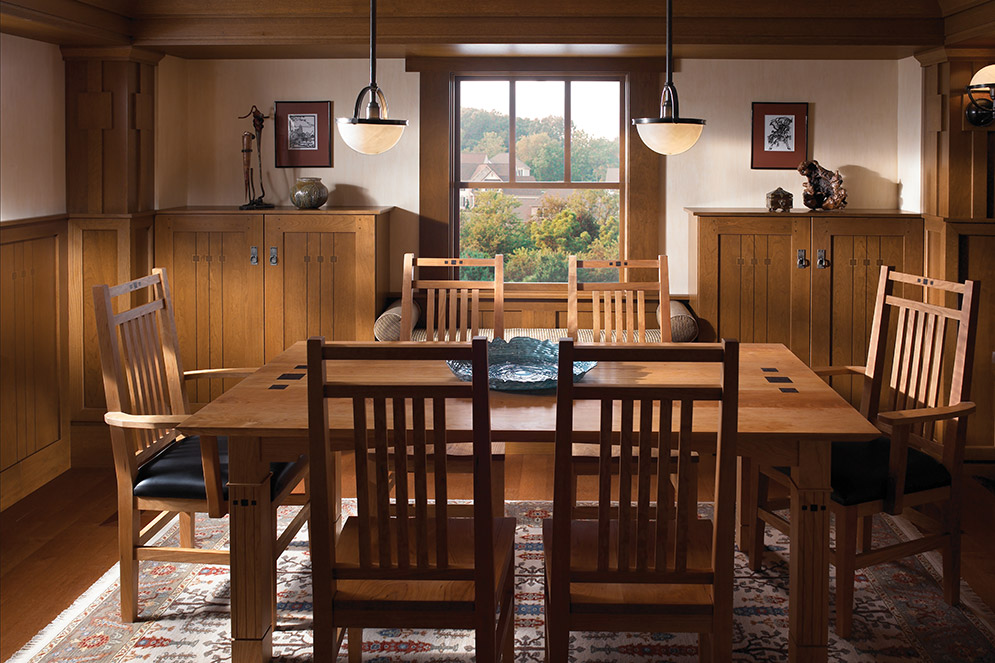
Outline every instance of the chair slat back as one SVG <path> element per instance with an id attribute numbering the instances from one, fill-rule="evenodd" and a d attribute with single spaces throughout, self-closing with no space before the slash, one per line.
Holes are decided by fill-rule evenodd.
<path id="1" fill-rule="evenodd" d="M 872 422 L 876 420 L 879 404 L 887 410 L 914 410 L 919 408 L 952 405 L 968 400 L 978 308 L 978 283 L 970 280 L 962 284 L 895 272 L 889 267 L 883 266 L 880 275 L 873 327 L 866 371 L 871 385 L 862 403 L 862 411 Z M 931 422 L 914 427 L 909 441 L 926 450 L 936 450 L 934 440 L 939 434 Z M 894 282 L 923 287 L 926 302 L 892 295 Z M 958 301 L 952 305 L 934 303 L 929 300 L 953 299 L 955 295 Z M 884 358 L 890 354 L 891 366 L 887 374 Z M 931 292 L 951 293 L 942 297 L 930 297 Z M 894 335 L 889 338 L 888 329 L 893 319 Z"/>
<path id="2" fill-rule="evenodd" d="M 359 567 L 336 567 L 329 537 L 312 543 L 316 559 L 330 554 L 336 578 L 475 579 L 481 574 L 493 573 L 493 530 L 491 508 L 490 430 L 487 391 L 487 341 L 482 336 L 472 340 L 472 345 L 324 343 L 319 337 L 308 340 L 308 395 L 312 468 L 324 469 L 329 452 L 326 399 L 349 398 L 353 404 Z M 446 486 L 446 405 L 452 399 L 473 399 L 473 449 L 478 462 L 474 471 L 474 521 L 488 524 L 473 530 L 478 554 L 472 566 L 451 564 L 448 533 L 450 514 Z M 335 374 L 335 360 L 470 360 L 473 366 L 473 383 L 456 382 L 454 378 L 412 384 L 328 378 Z M 315 501 L 325 495 L 331 477 L 312 472 L 312 507 L 333 512 L 328 500 L 314 507 Z M 434 495 L 429 495 L 429 474 L 434 474 Z M 331 522 L 316 513 L 314 522 Z M 412 476 L 413 494 L 405 477 Z"/>
<path id="3" fill-rule="evenodd" d="M 591 301 L 593 318 L 592 329 L 594 342 L 603 341 L 615 343 L 646 343 L 646 329 L 655 327 L 652 321 L 652 306 L 647 313 L 646 292 L 655 293 L 660 304 L 661 318 L 661 342 L 671 342 L 672 336 L 669 320 L 670 312 L 669 273 L 667 257 L 662 255 L 654 260 L 579 260 L 574 256 L 569 256 L 568 273 L 568 336 L 576 338 L 579 322 L 579 302 L 582 297 Z M 579 282 L 577 270 L 586 268 L 597 269 L 615 268 L 628 270 L 637 269 L 654 269 L 658 278 L 652 281 Z"/>
<path id="4" fill-rule="evenodd" d="M 168 281 L 164 270 L 156 268 L 150 275 L 115 286 L 97 285 L 93 287 L 95 315 L 107 405 L 109 411 L 120 411 L 134 415 L 178 415 L 190 413 L 189 404 L 183 384 L 181 360 Z M 175 429 L 168 427 L 149 429 L 111 427 L 111 436 L 116 462 L 130 468 L 133 477 L 138 467 L 177 437 Z M 135 296 L 146 292 L 148 302 L 127 308 L 123 302 L 115 307 L 114 298 Z"/>
<path id="5" fill-rule="evenodd" d="M 504 337 L 503 297 L 504 293 L 503 257 L 500 253 L 492 259 L 449 258 L 416 258 L 411 253 L 405 254 L 402 281 L 402 315 L 400 340 L 409 342 L 414 321 L 414 295 L 416 291 L 424 291 L 426 298 L 426 341 L 469 342 L 478 332 L 481 326 L 480 298 L 482 293 L 493 297 L 494 315 L 494 337 Z M 428 279 L 419 279 L 416 272 L 419 267 L 485 267 L 494 269 L 493 279 L 476 281 Z"/>
<path id="6" fill-rule="evenodd" d="M 677 345 L 641 346 L 626 350 L 620 347 L 575 346 L 571 338 L 560 341 L 555 449 L 552 569 L 569 569 L 569 580 L 575 582 L 625 582 L 712 583 L 718 575 L 730 575 L 735 495 L 736 413 L 738 398 L 738 344 L 734 341 L 696 346 L 692 354 Z M 571 541 L 571 526 L 579 517 L 574 513 L 575 497 L 570 482 L 574 404 L 580 401 L 598 401 L 600 414 L 597 528 L 599 533 L 596 568 L 580 568 L 571 561 L 570 546 L 556 544 Z M 693 494 L 692 448 L 695 441 L 694 408 L 706 401 L 718 401 L 720 421 L 714 502 L 712 563 L 690 565 L 688 542 L 697 518 L 697 495 Z M 639 384 L 573 383 L 573 361 L 631 361 L 682 364 L 717 364 L 714 383 L 689 385 L 678 380 Z M 618 462 L 617 483 L 612 481 L 614 458 Z"/>

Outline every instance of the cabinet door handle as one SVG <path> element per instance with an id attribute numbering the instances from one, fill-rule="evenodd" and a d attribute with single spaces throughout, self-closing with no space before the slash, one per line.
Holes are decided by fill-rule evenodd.
<path id="1" fill-rule="evenodd" d="M 258 265 L 259 261 L 258 256 L 258 246 L 250 246 L 250 265 Z"/>
<path id="2" fill-rule="evenodd" d="M 271 265 L 278 265 L 278 248 L 275 246 L 270 246 L 270 256 L 269 261 Z"/>
<path id="3" fill-rule="evenodd" d="M 828 268 L 830 264 L 826 257 L 826 249 L 819 249 L 817 253 L 817 260 L 816 267 L 819 269 L 824 269 Z"/>
<path id="4" fill-rule="evenodd" d="M 806 251 L 803 249 L 799 249 L 797 252 L 797 268 L 802 269 L 806 268 L 810 264 L 806 257 Z"/>

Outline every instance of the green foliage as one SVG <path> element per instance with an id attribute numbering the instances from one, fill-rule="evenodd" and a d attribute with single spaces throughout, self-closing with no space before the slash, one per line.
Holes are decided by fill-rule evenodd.
<path id="1" fill-rule="evenodd" d="M 506 143 L 505 137 L 495 132 L 485 132 L 472 151 L 475 152 L 482 152 L 486 154 L 488 158 L 492 158 L 496 155 L 501 153 L 508 152 L 508 147 Z"/>
<path id="2" fill-rule="evenodd" d="M 544 132 L 523 136 L 516 142 L 516 157 L 530 167 L 531 174 L 538 181 L 563 181 L 564 175 L 564 148 L 562 143 Z"/>
<path id="3" fill-rule="evenodd" d="M 507 114 L 472 108 L 463 108 L 461 114 L 460 126 L 461 132 L 460 152 L 473 152 L 486 133 L 494 133 L 502 137 L 505 143 L 510 130 L 510 122 Z"/>
<path id="4" fill-rule="evenodd" d="M 618 259 L 619 199 L 617 190 L 579 190 L 564 198 L 549 191 L 541 198 L 533 217 L 524 222 L 519 216 L 520 203 L 515 197 L 498 190 L 476 190 L 473 208 L 462 212 L 460 226 L 460 256 L 465 257 L 490 257 L 501 252 L 505 257 L 505 280 L 512 282 L 561 282 L 567 279 L 567 257 L 573 253 L 580 258 Z M 592 270 L 580 277 L 587 281 L 610 281 L 618 278 L 615 270 Z M 464 268 L 460 273 L 463 280 L 491 279 L 487 268 Z"/>
<path id="5" fill-rule="evenodd" d="M 611 140 L 591 136 L 581 130 L 574 129 L 571 138 L 571 180 L 579 182 L 599 182 L 604 181 L 606 172 L 609 167 L 619 167 L 619 144 L 617 139 Z"/>

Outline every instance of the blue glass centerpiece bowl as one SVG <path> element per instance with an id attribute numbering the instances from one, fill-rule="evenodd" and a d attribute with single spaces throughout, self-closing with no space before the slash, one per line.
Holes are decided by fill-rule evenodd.
<path id="1" fill-rule="evenodd" d="M 548 340 L 541 341 L 530 337 L 514 337 L 508 341 L 498 338 L 489 342 L 488 354 L 489 360 L 489 385 L 491 389 L 506 391 L 525 391 L 546 390 L 556 388 L 558 365 L 558 345 Z M 470 381 L 472 377 L 471 361 L 449 360 L 447 364 L 456 376 L 463 381 Z M 578 381 L 598 363 L 597 362 L 574 362 L 574 382 Z"/>

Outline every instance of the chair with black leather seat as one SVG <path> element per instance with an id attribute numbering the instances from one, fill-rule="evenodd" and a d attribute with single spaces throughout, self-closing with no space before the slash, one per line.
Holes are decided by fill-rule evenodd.
<path id="1" fill-rule="evenodd" d="M 219 518 L 228 511 L 227 492 L 228 458 L 226 438 L 183 436 L 174 428 L 191 413 L 183 380 L 192 378 L 245 377 L 255 369 L 213 369 L 183 372 L 168 282 L 164 269 L 153 269 L 153 274 L 115 286 L 99 285 L 93 287 L 95 314 L 107 408 L 105 421 L 110 427 L 118 493 L 121 614 L 123 622 L 134 622 L 138 614 L 138 572 L 140 560 L 229 564 L 227 551 L 195 548 L 195 514 L 200 511 Z M 306 476 L 307 462 L 303 456 L 296 462 L 271 464 L 273 504 L 305 504 L 286 529 L 286 543 L 308 518 L 307 496 L 291 495 L 292 489 Z M 148 541 L 178 516 L 180 547 L 149 546 Z M 141 511 L 159 511 L 143 528 Z M 114 297 L 132 297 L 115 310 Z"/>
<path id="2" fill-rule="evenodd" d="M 959 602 L 962 474 L 968 415 L 976 410 L 969 397 L 979 299 L 979 284 L 970 280 L 962 284 L 899 273 L 884 265 L 880 273 L 866 366 L 842 366 L 813 370 L 823 376 L 857 375 L 863 378 L 861 412 L 882 430 L 883 436 L 866 443 L 836 443 L 832 444 L 830 509 L 835 521 L 836 547 L 829 558 L 836 567 L 836 632 L 848 638 L 852 626 L 854 571 L 870 565 L 942 548 L 944 597 L 952 605 Z M 783 468 L 760 468 L 752 478 L 757 488 L 757 500 L 747 499 L 746 521 L 754 523 L 752 541 L 745 542 L 751 567 L 757 570 L 762 563 L 764 523 L 788 534 L 790 524 L 776 512 L 784 502 L 768 497 L 769 479 L 787 485 L 788 478 Z M 923 537 L 871 550 L 871 523 L 874 513 L 904 514 L 922 530 Z M 925 302 L 892 295 L 895 281 L 907 288 L 923 288 L 927 294 Z M 945 356 L 950 340 L 954 340 L 953 357 Z M 960 299 L 952 307 L 941 304 L 944 300 Z"/>

